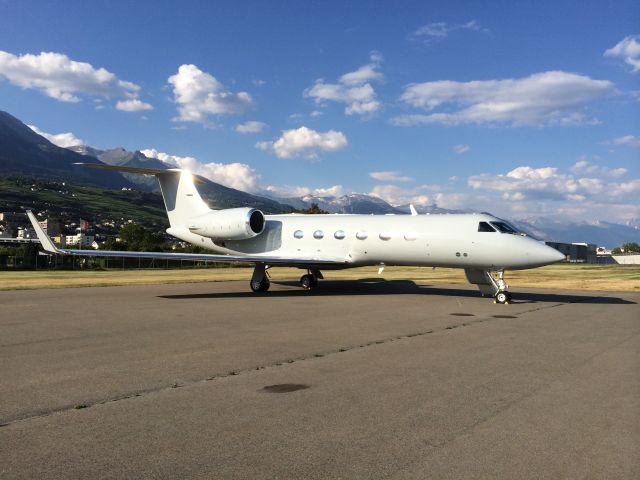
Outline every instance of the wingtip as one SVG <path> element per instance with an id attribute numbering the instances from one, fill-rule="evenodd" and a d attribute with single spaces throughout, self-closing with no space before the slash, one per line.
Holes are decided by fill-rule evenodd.
<path id="1" fill-rule="evenodd" d="M 51 253 L 60 253 L 59 249 L 55 245 L 50 238 L 44 231 L 38 221 L 36 216 L 31 210 L 27 210 L 27 215 L 37 236 L 40 241 L 40 243 L 44 250 Z"/>

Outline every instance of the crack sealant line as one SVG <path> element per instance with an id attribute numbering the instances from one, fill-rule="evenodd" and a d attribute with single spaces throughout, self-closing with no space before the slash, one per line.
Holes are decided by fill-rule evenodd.
<path id="1" fill-rule="evenodd" d="M 264 365 L 215 374 L 202 379 L 187 381 L 182 383 L 176 382 L 172 384 L 124 394 L 105 399 L 84 404 L 67 405 L 26 416 L 10 418 L 0 424 L 0 428 L 36 419 L 43 418 L 75 410 L 83 410 L 124 400 L 137 398 L 159 393 L 173 389 L 186 387 L 219 379 L 246 374 L 257 371 L 280 367 L 359 349 L 392 343 L 401 340 L 414 338 L 461 328 L 491 321 L 506 320 L 510 319 L 489 316 L 485 316 L 472 320 L 451 324 L 438 328 L 394 336 L 383 339 L 373 340 L 365 343 L 339 347 L 328 351 L 311 353 L 300 357 L 279 361 Z M 513 314 L 516 316 L 541 310 L 566 305 L 560 303 L 552 305 L 539 307 Z"/>

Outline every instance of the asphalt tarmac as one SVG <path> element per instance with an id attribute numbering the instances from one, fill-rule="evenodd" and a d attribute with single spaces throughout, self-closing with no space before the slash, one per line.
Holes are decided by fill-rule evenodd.
<path id="1" fill-rule="evenodd" d="M 373 279 L 364 283 L 325 281 L 316 292 L 303 292 L 295 284 L 274 284 L 267 295 L 251 294 L 244 282 L 0 292 L 0 479 L 91 478 L 377 479 L 474 478 L 534 479 L 547 478 L 640 478 L 640 294 L 517 290 L 512 305 L 496 305 L 469 286 L 431 286 L 399 281 L 382 282 Z"/>

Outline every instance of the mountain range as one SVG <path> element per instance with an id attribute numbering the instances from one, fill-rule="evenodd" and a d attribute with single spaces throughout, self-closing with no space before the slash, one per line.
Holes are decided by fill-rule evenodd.
<path id="1" fill-rule="evenodd" d="M 112 165 L 153 168 L 171 168 L 172 166 L 154 158 L 149 158 L 139 151 L 132 152 L 120 147 L 103 151 L 84 144 L 61 149 L 8 113 L 0 111 L 0 176 L 16 176 L 67 182 L 111 189 L 136 189 L 145 192 L 158 192 L 158 185 L 154 178 L 141 175 L 102 171 L 84 168 L 75 163 L 104 163 Z M 203 178 L 203 183 L 198 187 L 202 195 L 212 208 L 217 209 L 251 206 L 269 213 L 286 213 L 294 209 L 305 209 L 315 203 L 322 209 L 331 213 L 358 214 L 409 214 L 409 205 L 392 205 L 378 197 L 357 193 L 340 196 L 319 196 L 307 195 L 302 197 L 268 198 L 268 193 L 258 195 L 236 190 Z M 552 218 L 539 217 L 534 219 L 511 219 L 513 223 L 524 231 L 539 239 L 566 242 L 587 242 L 611 247 L 627 242 L 640 241 L 640 220 L 624 225 L 606 222 L 560 222 Z M 443 209 L 435 205 L 415 205 L 420 214 L 457 213 L 464 211 Z M 2 192 L 0 192 L 0 208 L 2 204 Z"/>

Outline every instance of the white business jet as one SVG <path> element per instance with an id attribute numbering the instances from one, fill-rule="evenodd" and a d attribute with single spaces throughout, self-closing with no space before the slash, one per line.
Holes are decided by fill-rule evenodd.
<path id="1" fill-rule="evenodd" d="M 309 290 L 317 287 L 323 271 L 364 266 L 378 266 L 380 274 L 385 266 L 419 266 L 463 268 L 469 282 L 478 286 L 482 294 L 494 297 L 497 303 L 508 303 L 511 297 L 503 277 L 505 270 L 529 269 L 555 263 L 566 259 L 562 253 L 520 233 L 506 221 L 487 214 L 442 214 L 420 215 L 411 206 L 411 215 L 348 215 L 336 214 L 314 215 L 293 214 L 265 215 L 255 208 L 210 209 L 202 199 L 195 185 L 197 178 L 188 171 L 176 169 L 163 170 L 84 163 L 86 167 L 157 176 L 159 181 L 170 224 L 167 233 L 183 241 L 211 250 L 217 254 L 200 254 L 59 249 L 42 229 L 32 212 L 27 213 L 45 251 L 55 254 L 96 257 L 124 257 L 245 262 L 256 265 L 249 285 L 254 292 L 266 292 L 270 285 L 266 269 L 282 265 L 307 270 L 300 280 L 301 287 Z"/>

